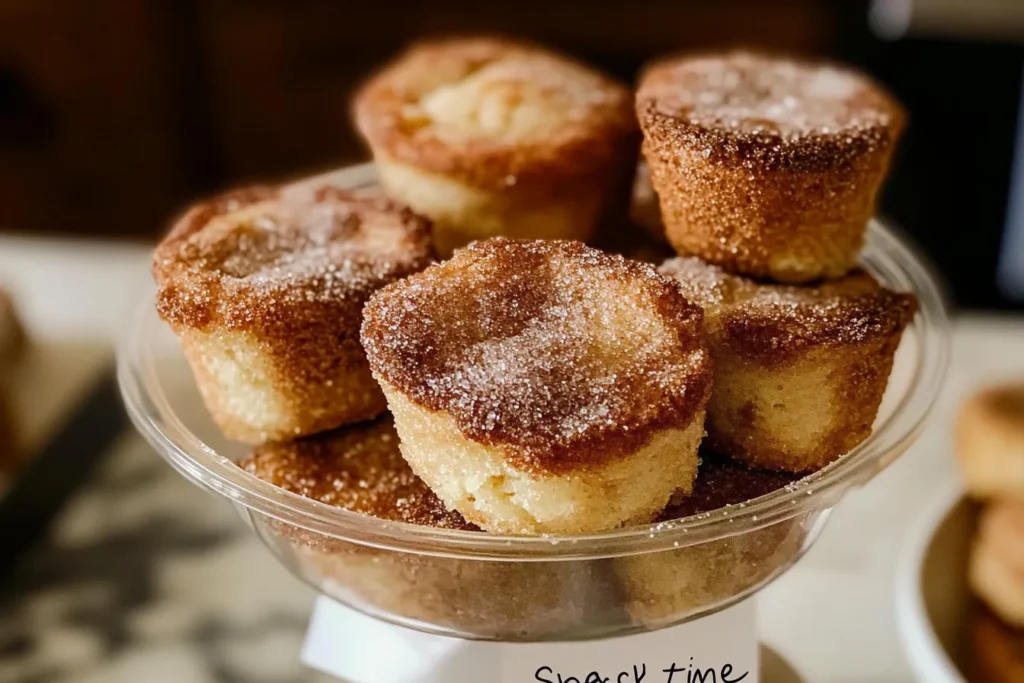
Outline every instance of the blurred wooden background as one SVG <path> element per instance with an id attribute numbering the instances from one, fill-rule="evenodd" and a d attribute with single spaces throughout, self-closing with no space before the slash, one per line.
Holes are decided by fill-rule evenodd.
<path id="1" fill-rule="evenodd" d="M 521 0 L 483 3 L 478 0 L 381 0 L 356 2 L 333 0 L 0 0 L 0 231 L 154 238 L 187 201 L 233 184 L 313 173 L 366 157 L 348 122 L 350 93 L 367 74 L 411 40 L 427 34 L 485 31 L 524 35 L 558 47 L 630 80 L 644 61 L 666 52 L 740 45 L 835 57 L 861 66 L 891 87 L 911 111 L 911 124 L 899 148 L 881 206 L 924 245 L 949 280 L 958 302 L 971 306 L 1024 308 L 1024 293 L 999 284 L 995 275 L 1004 239 L 1024 74 L 1024 33 L 974 30 L 981 25 L 1008 23 L 979 10 L 1020 0 L 984 0 L 940 21 L 933 10 L 951 7 L 948 0 Z M 880 9 L 913 10 L 878 31 Z"/>
<path id="2" fill-rule="evenodd" d="M 235 182 L 319 170 L 364 157 L 348 121 L 348 101 L 353 87 L 373 68 L 413 38 L 425 34 L 487 29 L 529 36 L 554 44 L 629 79 L 650 56 L 680 48 L 741 43 L 805 52 L 828 51 L 834 43 L 837 14 L 826 0 L 721 0 L 717 2 L 608 2 L 529 0 L 501 3 L 452 0 L 437 2 L 341 2 L 334 0 L 93 0 L 89 3 L 54 0 L 0 0 L 0 228 L 14 231 L 151 236 L 160 230 L 171 213 L 192 197 Z"/>

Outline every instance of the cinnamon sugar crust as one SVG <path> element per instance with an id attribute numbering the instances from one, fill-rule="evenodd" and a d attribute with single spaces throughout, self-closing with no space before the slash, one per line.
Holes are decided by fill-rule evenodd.
<path id="1" fill-rule="evenodd" d="M 694 257 L 678 257 L 661 264 L 659 272 L 678 280 L 687 299 L 705 308 L 707 327 L 738 355 L 768 366 L 785 364 L 801 357 L 811 348 L 840 348 L 899 335 L 916 312 L 916 299 L 912 294 L 896 292 L 883 288 L 867 271 L 857 270 L 840 279 L 807 286 L 779 285 L 732 274 L 724 269 Z"/>
<path id="2" fill-rule="evenodd" d="M 386 199 L 363 197 L 323 184 L 304 184 L 283 189 L 254 188 L 221 196 L 190 209 L 155 251 L 153 270 L 158 287 L 157 310 L 179 336 L 205 402 L 221 430 L 230 438 L 254 444 L 308 435 L 378 416 L 385 409 L 385 399 L 372 377 L 358 337 L 362 306 L 373 290 L 423 268 L 432 260 L 429 223 Z"/>
<path id="3" fill-rule="evenodd" d="M 863 75 L 842 68 L 742 53 L 686 58 L 657 63 L 645 73 L 638 91 L 636 109 L 644 135 L 643 153 L 650 166 L 652 184 L 659 198 L 667 238 L 680 255 L 695 255 L 739 273 L 794 283 L 840 277 L 854 267 L 904 119 L 898 103 Z"/>
<path id="4" fill-rule="evenodd" d="M 738 164 L 750 169 L 820 173 L 848 165 L 876 148 L 892 146 L 906 119 L 901 106 L 879 86 L 865 76 L 848 68 L 740 52 L 727 54 L 668 59 L 654 64 L 645 71 L 637 98 L 637 111 L 646 129 L 668 136 L 670 146 L 699 151 L 704 158 L 721 163 Z"/>
<path id="5" fill-rule="evenodd" d="M 267 444 L 256 448 L 239 466 L 255 476 L 285 490 L 326 504 L 386 520 L 453 529 L 476 530 L 457 512 L 449 511 L 437 497 L 412 471 L 399 452 L 399 439 L 390 416 L 371 422 L 289 442 Z"/>
<path id="6" fill-rule="evenodd" d="M 288 333 L 287 329 L 320 317 L 326 307 L 341 318 L 358 321 L 363 301 L 379 287 L 425 267 L 432 259 L 429 223 L 405 208 L 384 198 L 361 196 L 325 185 L 293 192 L 259 186 L 231 192 L 193 207 L 178 221 L 154 253 L 153 272 L 159 288 L 158 311 L 170 323 L 193 329 L 207 329 L 212 326 L 238 331 Z"/>
<path id="7" fill-rule="evenodd" d="M 517 241 L 500 238 L 472 244 L 447 261 L 376 293 L 364 311 L 362 338 L 374 375 L 422 407 L 448 413 L 465 438 L 500 448 L 511 466 L 536 473 L 564 473 L 601 464 L 644 445 L 656 429 L 686 425 L 703 407 L 711 387 L 710 358 L 701 343 L 701 309 L 688 303 L 673 280 L 658 275 L 652 266 L 603 253 L 572 241 Z"/>
<path id="8" fill-rule="evenodd" d="M 862 270 L 835 281 L 803 286 L 778 285 L 731 274 L 696 258 L 675 258 L 662 265 L 661 272 L 678 280 L 687 299 L 704 306 L 707 341 L 715 368 L 714 388 L 708 405 L 705 444 L 716 451 L 756 467 L 799 473 L 818 470 L 855 447 L 870 435 L 903 331 L 917 310 L 914 295 L 889 291 Z"/>
<path id="9" fill-rule="evenodd" d="M 358 338 L 362 307 L 370 294 L 384 285 L 426 267 L 433 259 L 428 222 L 385 198 L 360 196 L 326 185 L 293 193 L 264 186 L 228 193 L 188 210 L 155 251 L 153 269 L 158 286 L 157 309 L 162 317 L 177 328 L 196 330 L 222 330 L 251 333 L 272 347 L 278 361 L 290 366 L 280 373 L 284 381 L 302 382 L 305 376 L 341 361 L 350 365 L 364 362 Z M 338 355 L 337 344 L 346 352 Z"/>
<path id="10" fill-rule="evenodd" d="M 472 186 L 490 190 L 544 190 L 544 184 L 563 178 L 575 179 L 629 156 L 627 149 L 635 150 L 638 139 L 632 93 L 623 85 L 574 60 L 529 43 L 490 37 L 476 37 L 416 43 L 359 90 L 353 103 L 356 126 L 376 152 L 383 151 L 391 160 L 460 180 Z"/>

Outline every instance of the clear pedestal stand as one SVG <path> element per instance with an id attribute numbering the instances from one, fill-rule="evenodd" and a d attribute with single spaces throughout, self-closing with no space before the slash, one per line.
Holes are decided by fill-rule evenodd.
<path id="1" fill-rule="evenodd" d="M 793 485 L 745 503 L 667 523 L 576 536 L 508 537 L 387 522 L 338 509 L 283 491 L 246 473 L 233 463 L 246 453 L 246 447 L 224 440 L 205 411 L 174 334 L 157 317 L 152 301 L 144 302 L 119 351 L 119 378 L 126 405 L 137 428 L 172 466 L 193 482 L 230 499 L 275 556 L 296 575 L 342 606 L 393 626 L 392 636 L 405 641 L 412 632 L 505 644 L 567 643 L 565 653 L 585 642 L 594 662 L 608 655 L 619 661 L 641 645 L 627 638 L 681 625 L 697 636 L 720 613 L 737 614 L 735 606 L 789 568 L 815 540 L 831 508 L 849 491 L 864 484 L 907 449 L 918 435 L 944 380 L 948 351 L 948 318 L 937 284 L 917 254 L 891 228 L 873 220 L 860 263 L 888 287 L 917 294 L 920 309 L 904 335 L 872 436 L 840 460 Z M 334 185 L 375 193 L 373 165 L 361 165 L 327 175 Z M 529 652 L 553 656 L 551 649 L 520 649 L 516 656 L 502 656 L 514 663 L 536 664 Z M 648 674 L 647 681 L 667 681 L 667 673 Z M 691 683 L 677 672 L 673 682 Z M 757 680 L 756 669 L 743 681 Z"/>

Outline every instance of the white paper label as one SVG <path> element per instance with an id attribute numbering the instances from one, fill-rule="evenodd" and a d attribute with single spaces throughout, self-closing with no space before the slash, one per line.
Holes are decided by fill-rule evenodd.
<path id="1" fill-rule="evenodd" d="M 302 654 L 303 663 L 351 683 L 473 683 L 480 681 L 500 681 L 504 683 L 745 683 L 759 683 L 759 651 L 754 600 L 750 599 L 716 614 L 672 628 L 619 638 L 581 642 L 512 644 L 466 641 L 454 638 L 425 634 L 380 622 L 323 597 L 318 598 Z"/>

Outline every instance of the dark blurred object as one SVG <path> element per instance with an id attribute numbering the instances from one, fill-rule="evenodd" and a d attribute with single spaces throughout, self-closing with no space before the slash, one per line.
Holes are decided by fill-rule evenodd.
<path id="1" fill-rule="evenodd" d="M 24 330 L 16 312 L 12 298 L 4 289 L 0 287 L 0 482 L 17 469 L 20 462 L 20 446 L 16 422 L 11 408 L 9 393 L 11 389 L 10 374 L 24 348 L 26 342 Z"/>
<path id="2" fill-rule="evenodd" d="M 184 171 L 179 154 L 173 88 L 168 88 L 170 71 L 163 45 L 167 39 L 156 2 L 108 0 L 86 3 L 20 0 L 0 0 L 0 141 L 0 226 L 19 230 L 112 233 L 148 231 L 182 197 Z"/>
<path id="3" fill-rule="evenodd" d="M 52 518 L 74 491 L 87 482 L 94 468 L 110 450 L 115 440 L 128 426 L 127 417 L 122 407 L 113 372 L 107 372 L 81 399 L 71 415 L 66 418 L 41 450 L 22 465 L 18 473 L 0 493 L 0 546 L 5 550 L 0 556 L 0 583 L 18 559 L 19 555 L 45 532 Z"/>
<path id="4" fill-rule="evenodd" d="M 1024 37 L 1024 4 L 1017 0 L 872 0 L 869 17 L 870 24 L 876 34 L 885 39 L 899 39 L 909 36 L 966 39 L 989 39 L 1019 41 Z"/>
<path id="5" fill-rule="evenodd" d="M 997 271 L 1007 232 L 1014 227 L 1008 209 L 1011 200 L 1010 187 L 1013 171 L 1024 58 L 1024 31 L 1008 42 L 1006 32 L 989 31 L 987 39 L 974 39 L 984 26 L 1000 20 L 994 6 L 1006 7 L 1004 0 L 952 4 L 943 0 L 878 0 L 871 11 L 866 2 L 851 10 L 850 25 L 859 28 L 846 33 L 838 52 L 846 59 L 860 64 L 883 81 L 901 98 L 910 113 L 910 123 L 894 164 L 881 205 L 926 248 L 945 277 L 958 304 L 968 307 L 1001 308 L 1024 308 L 1024 301 L 998 288 Z M 878 24 L 878 5 L 902 6 L 907 13 L 904 30 L 880 35 L 869 30 Z"/>
<path id="6" fill-rule="evenodd" d="M 7 291 L 0 287 L 0 381 L 5 375 L 5 371 L 14 365 L 25 346 L 26 340 L 26 335 L 12 298 Z"/>

